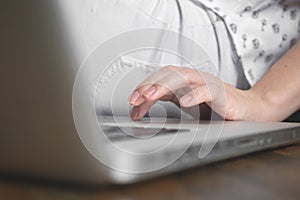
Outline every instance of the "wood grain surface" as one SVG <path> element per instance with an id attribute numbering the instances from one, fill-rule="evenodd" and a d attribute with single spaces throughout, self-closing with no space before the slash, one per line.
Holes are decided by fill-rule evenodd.
<path id="1" fill-rule="evenodd" d="M 103 199 L 130 200 L 147 199 L 151 200 L 170 199 L 195 199 L 199 200 L 204 199 L 208 200 L 237 199 L 258 199 L 287 200 L 291 199 L 300 200 L 300 144 L 277 149 L 270 150 L 204 166 L 136 184 L 123 186 L 104 186 L 93 187 L 65 185 L 22 179 L 5 177 L 0 178 L 0 200 L 40 200 L 50 200 L 54 199 L 61 200 L 98 200 Z"/>

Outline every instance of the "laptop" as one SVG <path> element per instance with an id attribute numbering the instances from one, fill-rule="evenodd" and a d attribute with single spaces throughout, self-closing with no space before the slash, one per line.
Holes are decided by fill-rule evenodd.
<path id="1" fill-rule="evenodd" d="M 85 184 L 126 184 L 135 182 L 226 159 L 266 149 L 293 144 L 300 141 L 300 124 L 296 123 L 270 122 L 239 122 L 219 120 L 209 121 L 200 121 L 190 117 L 164 117 L 153 114 L 135 122 L 128 117 L 128 105 L 116 102 L 116 112 L 102 109 L 108 107 L 104 100 L 112 89 L 107 89 L 107 93 L 99 94 L 100 109 L 95 111 L 88 100 L 89 92 L 85 85 L 79 84 L 80 89 L 76 90 L 78 74 L 82 60 L 87 56 L 87 47 L 82 44 L 79 36 L 74 34 L 76 25 L 68 13 L 72 7 L 73 1 L 60 1 L 56 0 L 44 2 L 37 0 L 21 1 L 7 0 L 3 2 L 5 9 L 0 15 L 5 27 L 1 32 L 1 39 L 2 71 L 0 80 L 1 94 L 1 109 L 0 170 L 1 174 L 17 175 L 42 179 Z M 124 99 L 118 96 L 111 96 L 115 100 Z M 157 107 L 158 113 L 165 107 Z"/>

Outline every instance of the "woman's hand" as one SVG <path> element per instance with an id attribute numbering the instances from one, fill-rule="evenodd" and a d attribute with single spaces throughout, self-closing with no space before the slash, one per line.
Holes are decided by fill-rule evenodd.
<path id="1" fill-rule="evenodd" d="M 182 107 L 191 107 L 205 103 L 224 118 L 230 120 L 272 121 L 282 121 L 288 117 L 300 108 L 300 51 L 300 42 L 299 42 L 276 62 L 260 81 L 253 86 L 250 90 L 244 91 L 235 88 L 223 82 L 217 78 L 207 73 L 201 72 L 194 69 L 170 66 L 161 69 L 153 74 L 137 87 L 129 99 L 129 101 L 134 107 L 131 114 L 132 119 L 137 120 L 143 117 L 153 104 L 160 100 L 171 101 Z M 180 91 L 185 93 L 177 93 Z"/>
<path id="2" fill-rule="evenodd" d="M 213 110 L 226 119 L 231 120 L 247 120 L 251 119 L 248 111 L 252 109 L 259 109 L 259 99 L 249 91 L 243 91 L 235 88 L 223 82 L 219 79 L 212 75 L 204 72 L 200 72 L 196 69 L 171 66 L 167 66 L 152 74 L 137 87 L 128 100 L 134 107 L 131 113 L 131 118 L 134 120 L 138 120 L 142 118 L 152 106 L 154 104 L 159 100 L 167 101 L 171 101 L 181 107 L 186 108 L 205 103 L 213 109 Z"/>

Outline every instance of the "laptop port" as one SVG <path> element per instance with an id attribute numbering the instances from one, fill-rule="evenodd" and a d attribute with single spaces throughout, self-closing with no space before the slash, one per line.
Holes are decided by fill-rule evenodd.
<path id="1" fill-rule="evenodd" d="M 247 138 L 246 139 L 242 139 L 237 141 L 236 143 L 237 147 L 242 148 L 246 148 L 255 146 L 259 144 L 258 140 L 257 139 Z"/>

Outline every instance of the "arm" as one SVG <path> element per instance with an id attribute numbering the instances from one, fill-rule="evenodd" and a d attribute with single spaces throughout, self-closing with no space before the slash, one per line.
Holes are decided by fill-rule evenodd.
<path id="1" fill-rule="evenodd" d="M 252 119 L 256 116 L 256 120 L 263 121 L 282 121 L 288 117 L 300 108 L 300 42 L 299 42 L 291 49 L 277 62 L 271 68 L 259 82 L 248 91 L 256 100 L 260 106 L 255 109 L 248 109 L 244 119 Z"/>
<path id="2" fill-rule="evenodd" d="M 212 107 L 218 113 L 226 119 L 233 120 L 270 121 L 282 121 L 300 108 L 300 42 L 299 42 L 275 64 L 256 85 L 249 90 L 245 91 L 237 89 L 209 74 L 186 68 L 171 66 L 166 67 L 154 73 L 139 85 L 135 90 L 129 99 L 129 101 L 134 107 L 130 116 L 135 120 L 142 118 L 152 105 L 159 100 L 164 100 L 171 101 L 182 107 L 190 107 L 204 103 Z M 188 92 L 182 96 L 175 95 L 177 91 L 185 88 L 189 88 Z"/>

